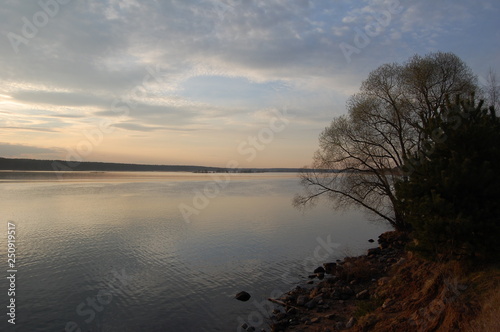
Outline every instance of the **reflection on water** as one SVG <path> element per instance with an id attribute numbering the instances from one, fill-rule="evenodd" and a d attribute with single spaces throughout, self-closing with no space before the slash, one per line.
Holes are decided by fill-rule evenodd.
<path id="1" fill-rule="evenodd" d="M 0 182 L 9 182 L 13 180 L 16 182 L 25 181 L 29 182 L 36 181 L 46 181 L 73 182 L 98 181 L 103 182 L 122 181 L 142 181 L 149 180 L 162 181 L 170 180 L 185 181 L 198 181 L 202 180 L 217 181 L 222 181 L 233 178 L 243 179 L 268 178 L 289 178 L 291 173 L 203 173 L 181 172 L 114 172 L 92 171 L 55 171 L 51 172 L 47 171 L 6 171 L 0 170 Z"/>
<path id="2" fill-rule="evenodd" d="M 334 260 L 348 253 L 355 254 L 369 247 L 367 239 L 375 237 L 386 229 L 382 226 L 368 223 L 361 213 L 335 213 L 324 205 L 302 214 L 291 206 L 291 198 L 300 188 L 294 174 L 230 174 L 226 184 L 187 224 L 179 209 L 180 204 L 193 205 L 194 196 L 215 181 L 211 175 L 183 173 L 110 173 L 70 172 L 63 175 L 63 181 L 57 181 L 47 172 L 10 173 L 0 172 L 0 208 L 2 222 L 15 221 L 18 230 L 17 331 L 60 331 L 77 326 L 83 331 L 235 331 L 241 320 L 255 319 L 256 303 L 264 303 L 274 290 L 283 292 L 303 281 L 314 266 L 314 250 L 325 241 L 342 245 L 331 252 L 328 259 Z M 232 298 L 240 289 L 252 293 L 252 299 L 245 303 Z M 0 253 L 5 258 L 7 247 L 1 246 Z M 7 289 L 6 280 L 2 280 L 1 289 Z M 6 227 L 2 227 L 2 238 L 6 237 Z M 329 254 L 323 247 L 322 255 Z"/>

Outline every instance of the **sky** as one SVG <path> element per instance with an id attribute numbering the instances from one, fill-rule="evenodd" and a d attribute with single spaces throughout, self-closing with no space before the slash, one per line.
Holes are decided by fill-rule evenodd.
<path id="1" fill-rule="evenodd" d="M 161 164 L 254 167 L 300 167 L 309 165 L 318 146 L 318 136 L 334 117 L 346 114 L 346 100 L 358 91 L 363 80 L 380 65 L 395 62 L 402 63 L 415 54 L 425 55 L 431 52 L 453 52 L 469 65 L 481 82 L 491 68 L 500 74 L 500 2 L 496 0 L 367 0 L 363 1 L 339 0 L 322 1 L 292 0 L 173 0 L 169 1 L 109 0 L 48 0 L 32 1 L 0 0 L 0 157 Z"/>

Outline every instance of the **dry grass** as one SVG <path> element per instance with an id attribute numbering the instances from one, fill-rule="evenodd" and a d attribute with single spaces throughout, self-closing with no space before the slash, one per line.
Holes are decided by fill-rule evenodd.
<path id="1" fill-rule="evenodd" d="M 471 279 L 473 286 L 473 291 L 477 293 L 478 301 L 481 305 L 479 313 L 475 319 L 471 321 L 465 330 L 472 332 L 496 332 L 500 331 L 500 268 L 496 267 L 475 274 Z"/>
<path id="2" fill-rule="evenodd" d="M 365 258 L 359 258 L 351 259 L 347 258 L 345 263 L 342 267 L 339 277 L 343 279 L 348 281 L 352 280 L 365 281 L 372 279 L 377 270 L 374 270 L 374 266 Z"/>
<path id="3" fill-rule="evenodd" d="M 449 262 L 445 263 L 429 262 L 414 257 L 392 271 L 391 278 L 378 287 L 374 294 L 379 299 L 393 299 L 392 303 L 385 310 L 380 307 L 374 309 L 380 302 L 373 306 L 367 303 L 358 308 L 358 315 L 366 313 L 365 317 L 360 317 L 358 326 L 354 331 L 397 331 L 401 330 L 414 331 L 447 331 L 496 332 L 500 331 L 500 269 L 496 268 L 483 269 L 479 272 L 472 273 L 457 262 Z"/>
<path id="4" fill-rule="evenodd" d="M 473 332 L 496 332 L 500 331 L 500 288 L 498 288 L 493 296 L 483 304 L 483 308 L 478 316 L 475 320 L 471 322 L 468 331 Z"/>

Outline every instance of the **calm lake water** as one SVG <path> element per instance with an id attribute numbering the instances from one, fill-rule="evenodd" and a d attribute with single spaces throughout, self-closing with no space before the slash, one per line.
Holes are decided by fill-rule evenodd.
<path id="1" fill-rule="evenodd" d="M 4 311 L 0 325 L 14 331 L 181 331 L 236 331 L 244 321 L 264 329 L 271 305 L 265 300 L 305 282 L 313 269 L 322 263 L 361 253 L 374 245 L 366 241 L 389 229 L 384 225 L 371 223 L 359 212 L 340 213 L 331 210 L 326 202 L 302 213 L 291 205 L 293 195 L 301 190 L 296 174 L 253 174 L 129 173 L 64 173 L 62 180 L 46 173 L 18 173 L 0 172 L 1 257 L 7 258 L 7 225 L 9 221 L 16 224 L 16 324 L 13 330 Z M 8 304 L 7 261 L 2 258 L 1 304 L 5 311 Z M 234 295 L 243 289 L 253 296 L 247 303 L 234 300 Z"/>

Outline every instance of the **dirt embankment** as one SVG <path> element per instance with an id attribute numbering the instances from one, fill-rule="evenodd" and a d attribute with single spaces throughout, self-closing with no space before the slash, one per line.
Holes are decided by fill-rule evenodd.
<path id="1" fill-rule="evenodd" d="M 335 263 L 329 263 L 315 270 L 315 274 L 311 275 L 313 286 L 297 288 L 285 294 L 280 298 L 271 300 L 281 306 L 281 310 L 275 310 L 273 318 L 273 331 L 449 331 L 500 331 L 500 268 L 492 267 L 465 271 L 457 262 L 439 263 L 426 261 L 404 250 L 407 239 L 404 235 L 394 232 L 386 232 L 379 237 L 379 248 L 369 249 L 367 255 L 348 258 Z"/>

